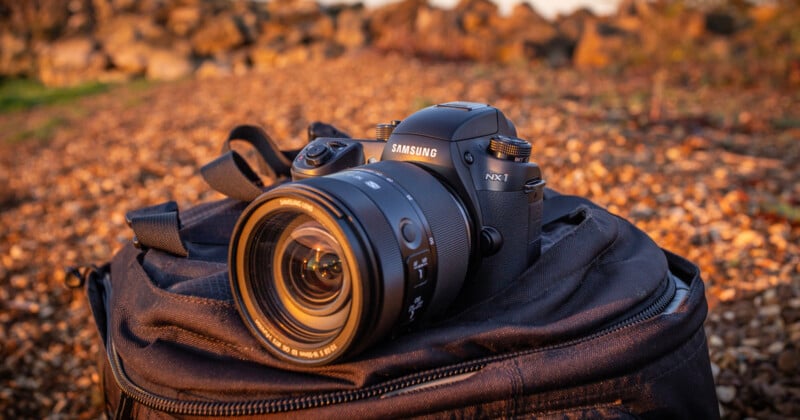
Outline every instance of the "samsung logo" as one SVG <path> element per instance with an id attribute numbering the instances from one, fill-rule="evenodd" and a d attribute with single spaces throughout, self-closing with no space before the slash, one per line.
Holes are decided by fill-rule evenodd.
<path id="1" fill-rule="evenodd" d="M 421 157 L 426 157 L 435 158 L 438 152 L 436 148 L 423 147 L 396 143 L 392 144 L 391 151 L 393 153 L 399 153 L 403 154 L 416 156 Z"/>

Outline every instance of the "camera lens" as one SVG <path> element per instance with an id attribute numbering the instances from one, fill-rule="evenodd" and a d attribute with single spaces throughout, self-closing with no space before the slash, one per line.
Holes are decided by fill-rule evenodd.
<path id="1" fill-rule="evenodd" d="M 403 162 L 380 162 L 329 175 L 281 185 L 262 195 L 245 210 L 233 232 L 229 257 L 231 284 L 235 301 L 245 323 L 265 348 L 282 360 L 301 365 L 322 365 L 355 354 L 392 332 L 419 322 L 446 308 L 458 293 L 465 278 L 472 240 L 467 214 L 458 198 L 434 176 L 414 164 Z"/>
<path id="2" fill-rule="evenodd" d="M 305 302 L 310 308 L 330 302 L 340 294 L 344 279 L 339 247 L 333 238 L 316 222 L 308 222 L 291 232 L 289 240 L 284 243 L 285 248 L 275 254 L 280 260 L 281 274 L 287 282 L 286 286 L 299 301 Z"/>

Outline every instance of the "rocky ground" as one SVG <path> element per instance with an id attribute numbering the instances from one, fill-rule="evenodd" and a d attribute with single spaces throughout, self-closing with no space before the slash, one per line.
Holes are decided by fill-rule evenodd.
<path id="1" fill-rule="evenodd" d="M 260 124 L 287 149 L 303 145 L 305 125 L 314 120 L 328 121 L 357 136 L 371 136 L 373 123 L 402 118 L 425 105 L 457 99 L 488 102 L 503 110 L 517 125 L 520 136 L 534 143 L 533 158 L 542 166 L 549 186 L 563 192 L 583 195 L 634 221 L 662 246 L 690 258 L 702 267 L 711 308 L 706 326 L 721 411 L 726 418 L 792 418 L 800 412 L 800 151 L 800 95 L 797 90 L 775 88 L 769 81 L 746 86 L 709 83 L 706 79 L 677 77 L 670 70 L 637 72 L 554 70 L 544 64 L 477 64 L 432 62 L 362 51 L 348 53 L 335 59 L 202 80 L 191 79 L 168 83 L 123 85 L 73 103 L 0 114 L 0 304 L 0 418 L 95 418 L 101 414 L 102 402 L 96 365 L 100 348 L 84 293 L 64 287 L 65 266 L 107 261 L 131 236 L 123 217 L 128 210 L 174 198 L 183 208 L 219 197 L 199 178 L 198 167 L 215 157 L 228 130 L 240 123 Z"/>

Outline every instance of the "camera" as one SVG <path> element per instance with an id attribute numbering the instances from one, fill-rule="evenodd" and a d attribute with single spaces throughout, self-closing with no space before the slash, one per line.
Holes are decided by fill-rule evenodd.
<path id="1" fill-rule="evenodd" d="M 235 303 L 246 325 L 265 348 L 278 358 L 295 365 L 320 366 L 353 356 L 379 341 L 440 318 L 453 308 L 465 307 L 513 286 L 514 280 L 540 256 L 544 182 L 539 165 L 529 162 L 532 146 L 518 137 L 514 125 L 501 111 L 487 104 L 452 102 L 424 108 L 403 120 L 377 125 L 376 139 L 353 139 L 334 129 L 309 134 L 311 141 L 293 158 L 290 181 L 264 192 L 245 209 L 234 228 L 229 251 L 230 280 Z"/>

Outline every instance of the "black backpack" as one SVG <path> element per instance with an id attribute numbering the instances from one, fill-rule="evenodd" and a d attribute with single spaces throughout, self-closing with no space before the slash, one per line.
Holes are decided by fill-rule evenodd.
<path id="1" fill-rule="evenodd" d="M 541 257 L 508 288 L 469 307 L 463 308 L 424 328 L 383 341 L 345 362 L 319 367 L 300 367 L 278 360 L 260 345 L 243 323 L 234 304 L 228 277 L 228 248 L 232 229 L 252 196 L 254 176 L 233 153 L 204 168 L 209 184 L 233 197 L 179 211 L 174 202 L 133 211 L 128 218 L 137 238 L 106 264 L 83 273 L 96 324 L 106 350 L 100 367 L 107 415 L 112 418 L 235 417 L 381 418 L 440 417 L 453 418 L 718 418 L 719 414 L 703 325 L 708 309 L 697 267 L 681 257 L 659 248 L 648 236 L 627 221 L 582 198 L 559 194 L 549 189 L 545 192 Z M 272 176 L 281 176 L 294 154 L 267 147 L 260 151 Z M 262 135 L 260 130 L 240 126 L 231 133 L 229 140 Z M 228 164 L 239 171 L 219 170 Z"/>

